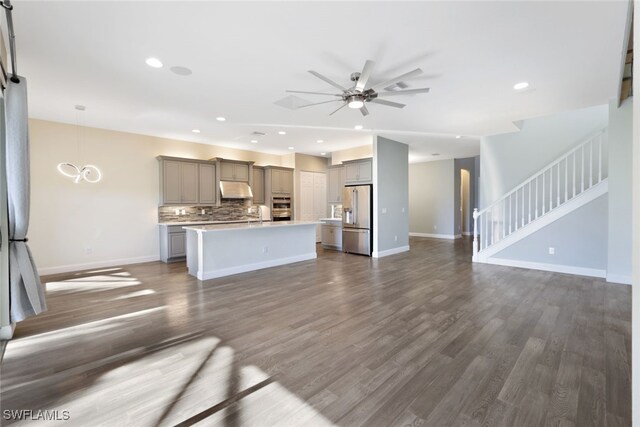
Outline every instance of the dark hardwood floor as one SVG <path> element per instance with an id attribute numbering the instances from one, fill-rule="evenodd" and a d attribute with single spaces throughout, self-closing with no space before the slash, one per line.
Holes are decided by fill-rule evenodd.
<path id="1" fill-rule="evenodd" d="M 412 238 L 410 252 L 378 260 L 319 249 L 319 259 L 200 283 L 186 273 L 184 264 L 151 263 L 47 278 L 49 312 L 19 325 L 14 340 L 8 343 L 1 368 L 1 409 L 30 409 L 69 410 L 70 420 L 59 425 L 179 425 L 391 426 L 535 426 L 542 425 L 611 426 L 630 425 L 631 288 L 590 278 L 470 263 L 470 242 Z"/>

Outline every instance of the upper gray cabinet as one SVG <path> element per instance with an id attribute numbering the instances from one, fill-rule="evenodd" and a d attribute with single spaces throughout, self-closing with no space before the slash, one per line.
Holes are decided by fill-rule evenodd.
<path id="1" fill-rule="evenodd" d="M 267 168 L 265 178 L 267 186 L 271 190 L 268 192 L 275 194 L 291 194 L 293 191 L 293 170 L 282 168 Z"/>
<path id="2" fill-rule="evenodd" d="M 356 160 L 345 162 L 343 161 L 345 178 L 345 184 L 367 184 L 372 183 L 372 159 L 362 159 L 360 160 Z"/>
<path id="3" fill-rule="evenodd" d="M 226 161 L 221 161 L 220 164 L 221 171 L 220 172 L 220 179 L 223 181 L 242 181 L 249 182 L 249 163 L 238 163 Z"/>
<path id="4" fill-rule="evenodd" d="M 342 203 L 342 189 L 344 185 L 345 181 L 344 168 L 343 166 L 335 166 L 328 169 L 327 178 L 328 176 L 327 189 L 327 201 L 330 203 Z"/>
<path id="5" fill-rule="evenodd" d="M 214 204 L 216 200 L 215 171 L 215 163 L 203 161 L 184 159 L 162 156 L 158 156 L 160 168 L 160 205 L 179 204 Z"/>
<path id="6" fill-rule="evenodd" d="M 264 179 L 265 197 L 268 203 L 274 195 L 280 196 L 281 195 L 288 195 L 290 198 L 293 191 L 293 169 L 278 167 L 280 166 L 266 166 L 265 169 Z"/>
<path id="7" fill-rule="evenodd" d="M 264 168 L 253 166 L 253 181 L 251 186 L 253 194 L 253 204 L 265 204 L 265 172 Z"/>
<path id="8" fill-rule="evenodd" d="M 217 195 L 216 184 L 216 168 L 215 164 L 198 164 L 199 172 L 199 203 L 204 204 L 215 204 Z"/>

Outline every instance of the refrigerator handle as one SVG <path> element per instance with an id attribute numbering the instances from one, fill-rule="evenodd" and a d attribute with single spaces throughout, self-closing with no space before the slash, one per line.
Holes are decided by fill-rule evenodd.
<path id="1" fill-rule="evenodd" d="M 353 216 L 353 224 L 357 226 L 358 216 L 358 195 L 357 188 L 354 187 L 352 190 L 352 196 Z"/>

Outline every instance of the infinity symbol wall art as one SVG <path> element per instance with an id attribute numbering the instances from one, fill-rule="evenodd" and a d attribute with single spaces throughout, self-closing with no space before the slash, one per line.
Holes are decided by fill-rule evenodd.
<path id="1" fill-rule="evenodd" d="M 102 176 L 100 170 L 96 166 L 92 165 L 86 165 L 81 168 L 79 168 L 72 163 L 58 163 L 57 167 L 58 171 L 63 175 L 74 179 L 74 183 L 78 183 L 83 180 L 89 183 L 96 183 L 101 180 Z"/>

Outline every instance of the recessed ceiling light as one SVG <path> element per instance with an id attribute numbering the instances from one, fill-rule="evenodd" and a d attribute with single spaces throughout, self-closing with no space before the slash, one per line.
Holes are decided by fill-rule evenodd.
<path id="1" fill-rule="evenodd" d="M 163 63 L 158 59 L 153 57 L 149 57 L 151 58 L 147 58 L 146 61 L 145 61 L 148 66 L 155 68 L 161 68 L 163 67 Z"/>
<path id="2" fill-rule="evenodd" d="M 294 150 L 294 147 L 293 146 L 289 146 L 288 149 L 290 150 Z"/>
<path id="3" fill-rule="evenodd" d="M 361 125 L 358 125 L 354 126 L 354 129 L 357 130 L 362 130 L 363 128 L 363 126 Z"/>
<path id="4" fill-rule="evenodd" d="M 459 139 L 463 138 L 462 137 L 461 135 L 458 135 L 454 138 Z"/>
<path id="5" fill-rule="evenodd" d="M 253 144 L 258 143 L 258 140 L 254 140 L 256 139 L 252 140 L 251 139 L 251 143 L 255 143 Z"/>
<path id="6" fill-rule="evenodd" d="M 322 152 L 320 153 L 322 156 L 326 155 L 326 152 Z"/>
<path id="7" fill-rule="evenodd" d="M 281 135 L 286 135 L 286 132 L 284 131 L 279 131 L 278 134 Z"/>
<path id="8" fill-rule="evenodd" d="M 320 139 L 316 141 L 318 142 L 316 143 L 323 143 L 324 141 Z"/>
<path id="9" fill-rule="evenodd" d="M 226 118 L 221 116 L 217 117 L 216 116 L 216 120 L 222 122 L 226 121 Z"/>
<path id="10" fill-rule="evenodd" d="M 529 83 L 527 82 L 521 82 L 516 84 L 512 87 L 516 90 L 520 90 L 525 89 L 529 86 Z"/>
<path id="11" fill-rule="evenodd" d="M 198 129 L 193 129 L 192 132 L 195 133 L 199 133 L 202 132 Z"/>

